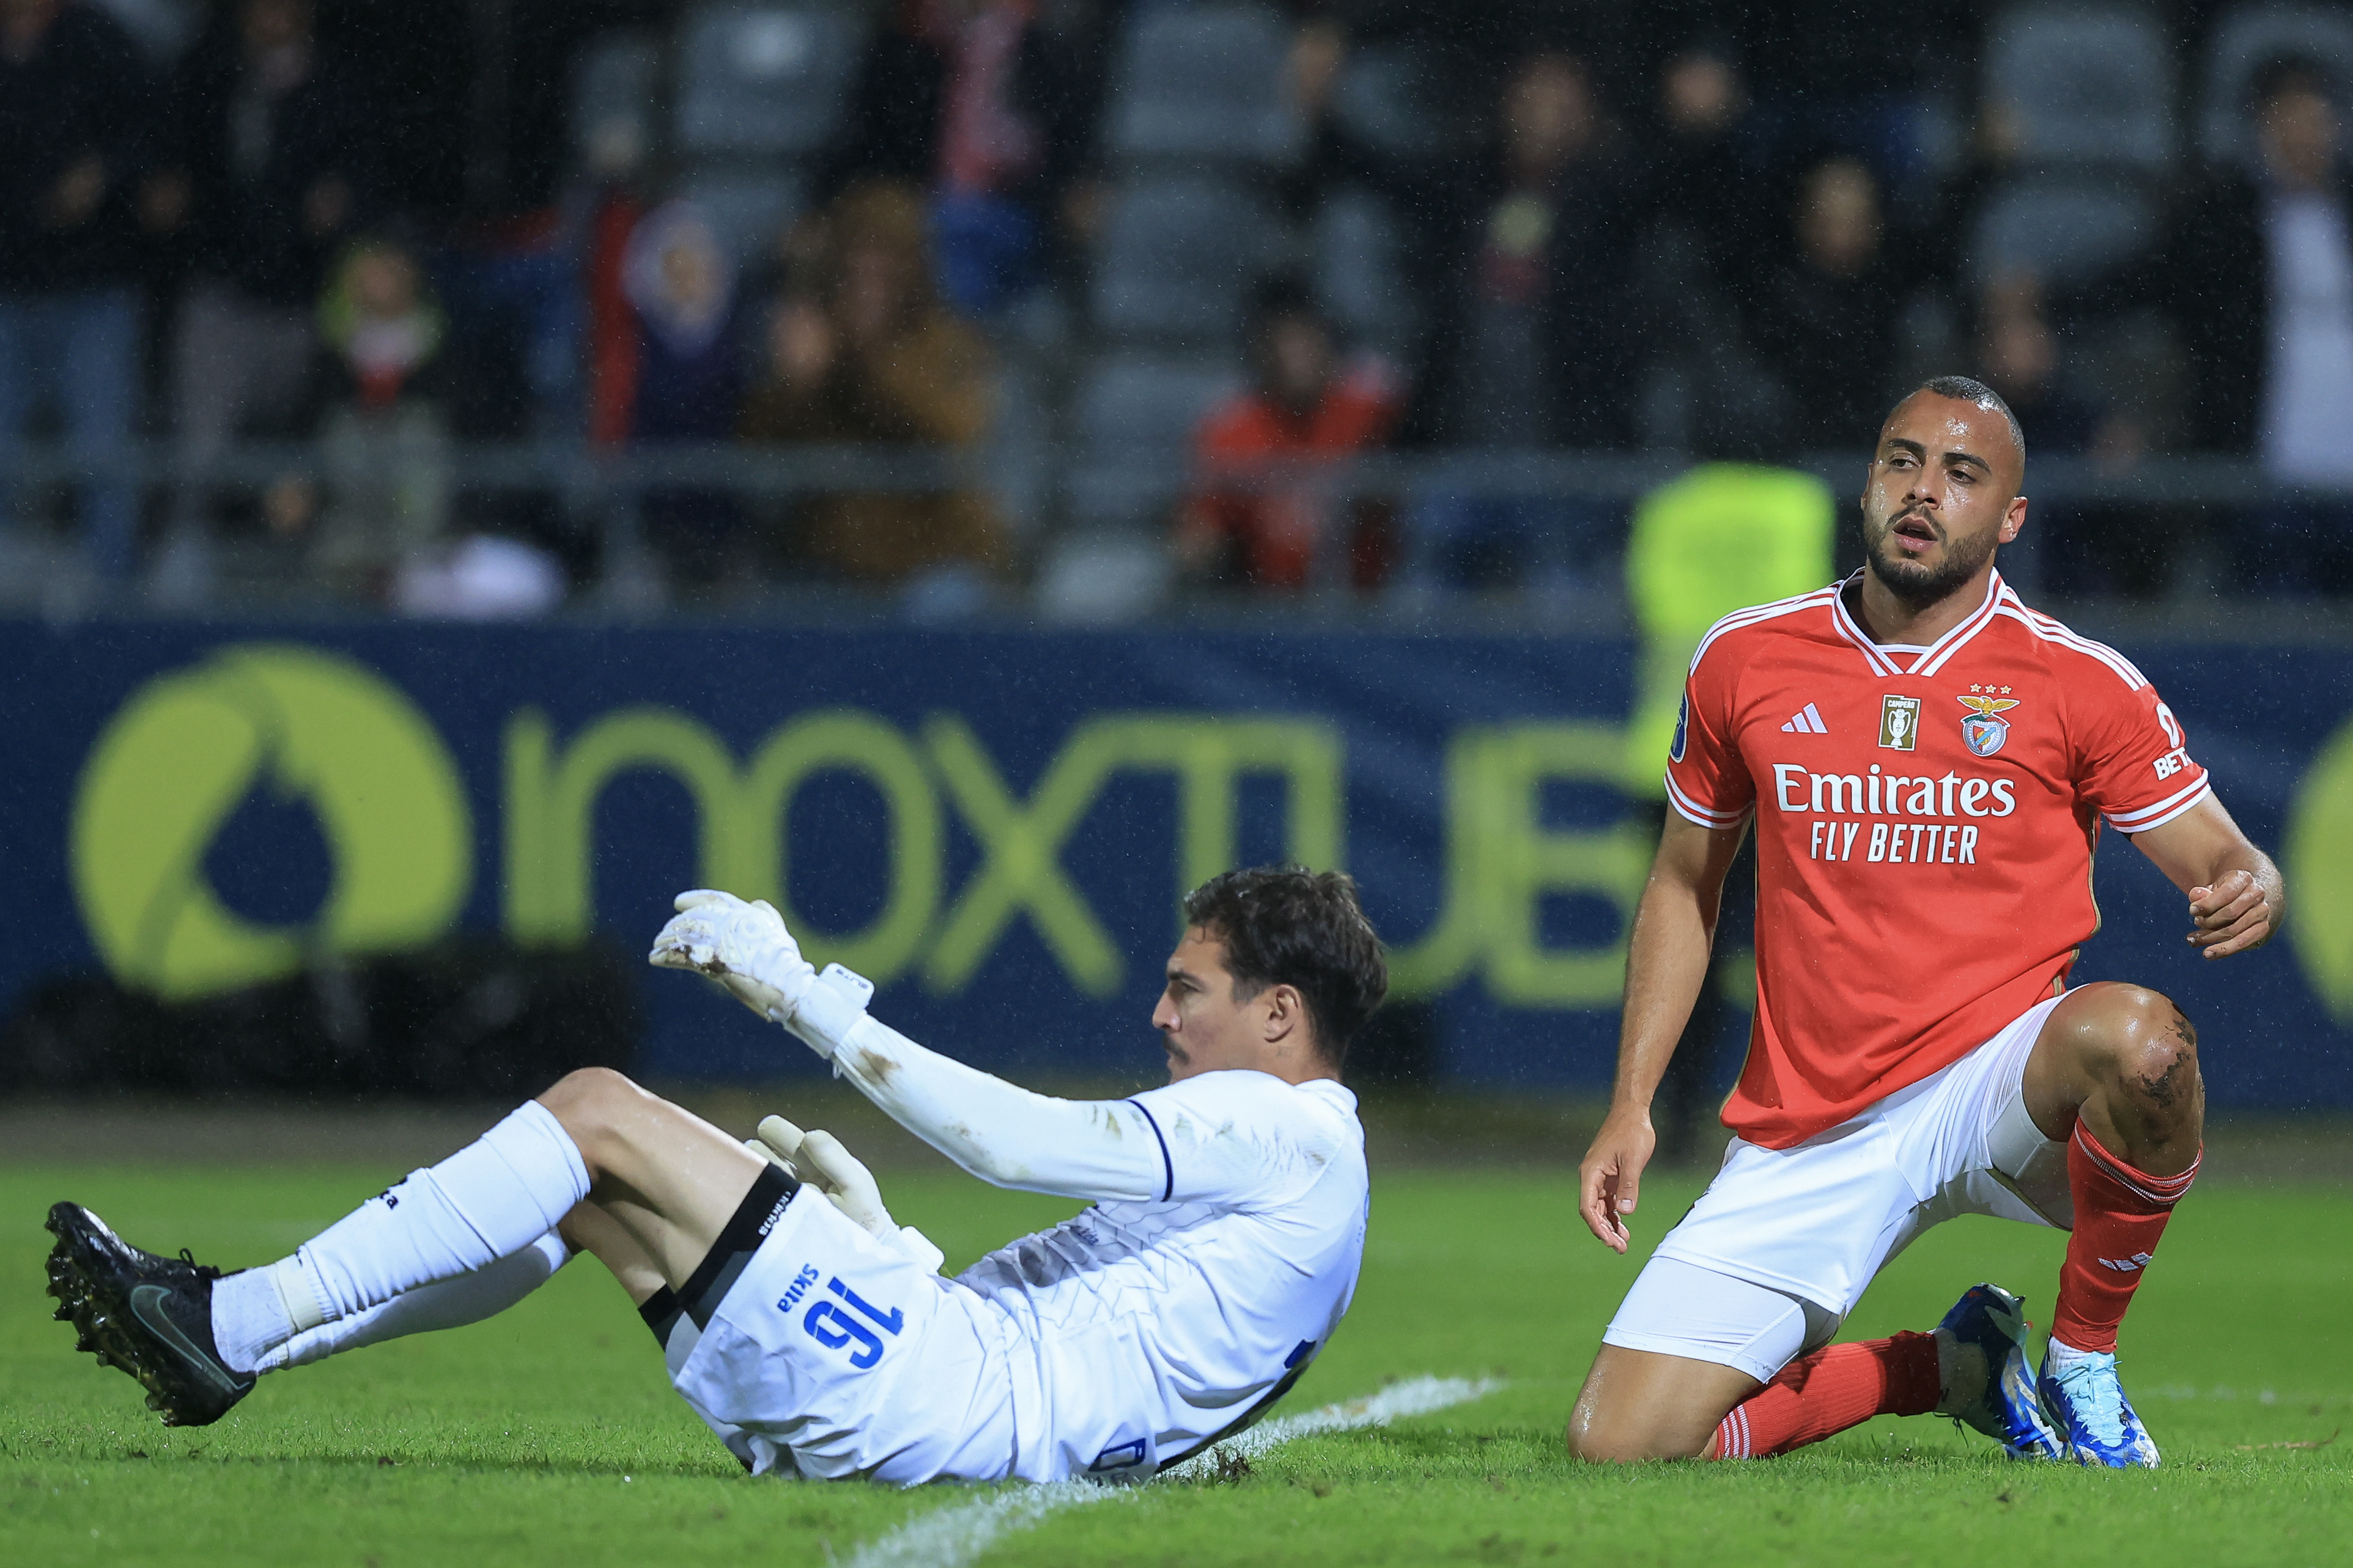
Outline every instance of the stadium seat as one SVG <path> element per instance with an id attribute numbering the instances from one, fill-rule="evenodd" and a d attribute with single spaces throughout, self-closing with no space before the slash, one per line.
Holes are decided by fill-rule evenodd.
<path id="1" fill-rule="evenodd" d="M 2006 13 L 1994 26 L 1986 49 L 1985 100 L 2002 112 L 2018 139 L 2019 156 L 2029 164 L 2123 164 L 2154 171 L 2169 163 L 2175 152 L 2175 68 L 2164 29 L 2145 7 L 2063 7 L 2027 6 Z"/>
<path id="2" fill-rule="evenodd" d="M 1449 77 L 1443 61 L 1431 51 L 1394 40 L 1352 48 L 1334 86 L 1331 110 L 1333 121 L 1349 140 L 1384 162 L 1401 164 L 1426 163 L 1467 153 L 1478 137 L 1477 123 L 1460 110 L 1463 98 Z"/>
<path id="3" fill-rule="evenodd" d="M 2030 176 L 2010 182 L 1995 194 L 1978 215 L 1970 251 L 1972 275 L 1981 282 L 2010 270 L 2029 270 L 2051 284 L 2068 285 L 2086 282 L 2130 259 L 2152 243 L 2158 229 L 2153 204 L 2146 194 L 2129 184 L 2089 174 Z"/>
<path id="4" fill-rule="evenodd" d="M 2259 5 L 2232 11 L 2212 31 L 2204 64 L 2200 120 L 2200 148 L 2208 159 L 2219 164 L 2253 164 L 2259 153 L 2248 101 L 2255 76 L 2267 62 L 2284 55 L 2313 58 L 2330 70 L 2341 103 L 2353 94 L 2353 15 L 2340 5 Z"/>
<path id="5" fill-rule="evenodd" d="M 1040 560 L 1033 605 L 1038 616 L 1050 625 L 1113 626 L 1127 625 L 1153 612 L 1166 599 L 1175 573 L 1166 538 L 1155 531 L 1125 529 L 1068 534 L 1055 541 Z"/>
<path id="6" fill-rule="evenodd" d="M 1380 195 L 1359 186 L 1344 186 L 1325 199 L 1315 216 L 1313 242 L 1314 290 L 1319 303 L 1352 342 L 1402 359 L 1417 322 L 1412 291 L 1405 273 L 1401 243 L 1395 214 Z"/>
<path id="7" fill-rule="evenodd" d="M 1205 415 L 1222 398 L 1239 389 L 1241 380 L 1222 363 L 1120 356 L 1097 363 L 1083 377 L 1073 403 L 1072 422 L 1079 459 L 1069 478 L 1070 515 L 1074 525 L 1092 528 L 1154 525 L 1183 489 L 1195 430 Z"/>
<path id="8" fill-rule="evenodd" d="M 700 207 L 711 223 L 719 241 L 740 267 L 750 267 L 773 248 L 786 226 L 803 211 L 807 194 L 804 181 L 795 173 L 720 169 L 688 174 L 681 183 L 677 194 Z"/>
<path id="9" fill-rule="evenodd" d="M 1114 157 L 1125 162 L 1195 162 L 1272 166 L 1290 163 L 1304 146 L 1303 126 L 1287 90 L 1290 32 L 1278 14 L 1252 5 L 1156 8 L 1144 16 L 1128 32 L 1113 79 L 1105 142 Z"/>
<path id="10" fill-rule="evenodd" d="M 1093 262 L 1092 315 L 1100 330 L 1122 338 L 1222 344 L 1231 342 L 1239 330 L 1246 292 L 1271 258 L 1276 220 L 1268 205 L 1245 187 L 1208 180 L 1172 179 L 1131 184 L 1118 194 Z"/>
<path id="11" fill-rule="evenodd" d="M 679 33 L 674 134 L 676 150 L 687 158 L 718 155 L 804 158 L 820 152 L 832 138 L 847 108 L 863 51 L 867 24 L 856 9 L 828 5 L 770 6 L 723 4 L 701 6 L 686 16 Z"/>
<path id="12" fill-rule="evenodd" d="M 166 69 L 177 61 L 205 29 L 206 8 L 194 0 L 96 0 L 97 8 L 108 14 L 127 31 L 152 68 Z"/>
<path id="13" fill-rule="evenodd" d="M 659 93 L 659 53 L 651 37 L 630 30 L 600 36 L 584 49 L 575 68 L 572 104 L 572 132 L 575 161 L 601 171 L 617 173 L 643 163 L 655 146 L 655 114 Z"/>

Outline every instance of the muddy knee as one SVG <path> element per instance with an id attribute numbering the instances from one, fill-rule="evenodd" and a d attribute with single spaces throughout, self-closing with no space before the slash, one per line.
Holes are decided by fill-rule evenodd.
<path id="1" fill-rule="evenodd" d="M 2203 1097 L 2194 1026 L 2168 996 L 2143 987 L 2109 984 L 2085 998 L 2084 1011 L 2073 1026 L 2078 1034 L 2084 1123 L 2108 1150 L 2161 1175 L 2194 1156 L 2202 1121 Z"/>
<path id="2" fill-rule="evenodd" d="M 2114 1087 L 2126 1098 L 2159 1114 L 2182 1112 L 2193 1105 L 2200 1087 L 2195 1028 L 2171 1000 L 2161 994 L 2138 986 L 2119 986 L 2114 998 L 2104 998 L 2110 1035 L 2109 1067 Z"/>

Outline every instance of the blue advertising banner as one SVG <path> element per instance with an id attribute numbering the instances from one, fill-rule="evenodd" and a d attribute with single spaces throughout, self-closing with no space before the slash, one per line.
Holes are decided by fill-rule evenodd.
<path id="1" fill-rule="evenodd" d="M 389 952 L 466 929 L 562 945 L 598 931 L 642 951 L 682 887 L 711 884 L 778 902 L 820 963 L 835 957 L 877 981 L 879 1016 L 980 1066 L 1005 1070 L 1150 1075 L 1159 1057 L 1147 1020 L 1183 889 L 1228 864 L 1289 858 L 1352 870 L 1392 951 L 1398 995 L 1433 1004 L 1441 1074 L 1452 1082 L 1599 1089 L 1610 1070 L 1627 923 L 1656 830 L 1619 784 L 1635 650 L 1620 639 L 1409 635 L 867 631 L 329 625 L 293 628 L 154 624 L 0 626 L 9 743 L 0 845 L 9 933 L 0 947 L 0 1011 L 40 976 L 97 968 L 167 996 L 197 996 L 293 973 L 311 952 Z M 2117 837 L 2105 837 L 2096 879 L 2105 921 L 2076 976 L 2133 978 L 2175 994 L 2200 1026 L 2211 1098 L 2220 1105 L 2353 1105 L 2353 650 L 2177 645 L 2129 650 L 2180 717 L 2232 811 L 2289 870 L 2294 940 L 2219 965 L 2193 957 L 2180 897 Z M 648 972 L 642 1073 L 664 1079 L 763 1079 L 816 1069 L 807 1052 L 690 978 Z"/>

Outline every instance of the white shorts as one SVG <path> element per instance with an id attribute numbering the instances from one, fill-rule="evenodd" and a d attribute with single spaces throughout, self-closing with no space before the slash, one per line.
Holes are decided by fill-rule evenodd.
<path id="1" fill-rule="evenodd" d="M 1767 1381 L 1792 1356 L 1827 1342 L 1880 1268 L 1921 1233 L 1947 1218 L 1973 1213 L 2069 1229 L 2073 1220 L 2063 1143 L 2046 1139 L 2025 1111 L 2022 1072 L 2055 997 L 2039 1004 L 1961 1059 L 1795 1147 L 1777 1152 L 1735 1138 L 1715 1181 L 1682 1221 L 1663 1238 L 1602 1337 L 1607 1344 L 1715 1362 Z"/>
<path id="2" fill-rule="evenodd" d="M 976 1299 L 847 1219 L 813 1187 L 802 1186 L 698 1332 L 682 1321 L 668 1342 L 674 1388 L 754 1471 L 780 1470 L 822 1479 L 856 1476 L 909 1486 L 944 1477 L 988 1480 L 1010 1474 L 1016 1454 L 1010 1370 L 997 1327 Z"/>

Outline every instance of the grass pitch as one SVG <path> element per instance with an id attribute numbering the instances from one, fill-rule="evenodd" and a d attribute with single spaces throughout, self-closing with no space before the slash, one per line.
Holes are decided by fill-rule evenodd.
<path id="1" fill-rule="evenodd" d="M 1599 1331 L 1636 1268 L 1586 1238 L 1574 1215 L 1572 1174 L 1546 1171 L 1376 1172 L 1373 1228 L 1356 1302 L 1344 1328 L 1282 1409 L 1293 1413 L 1423 1373 L 1503 1379 L 1499 1392 L 1437 1415 L 1294 1440 L 1218 1481 L 1156 1484 L 1003 1537 L 983 1561 L 1002 1563 L 1842 1563 L 1982 1564 L 2086 1552 L 2146 1564 L 2353 1563 L 2353 1440 L 2314 1448 L 2353 1420 L 2353 1363 L 2339 1325 L 2353 1288 L 2353 1194 L 2340 1187 L 2207 1184 L 2182 1205 L 2125 1333 L 2126 1383 L 2168 1458 L 2161 1472 L 2106 1473 L 2009 1464 L 1985 1441 L 1933 1418 L 1880 1419 L 1796 1457 L 1737 1465 L 1585 1469 L 1565 1460 L 1557 1436 Z M 42 1292 L 46 1205 L 62 1196 L 90 1204 L 136 1243 L 233 1267 L 273 1258 L 397 1173 L 381 1169 L 16 1169 L 0 1173 L 0 1557 L 26 1565 L 237 1563 L 644 1564 L 722 1559 L 794 1564 L 848 1560 L 924 1516 L 972 1502 L 968 1490 L 748 1479 L 667 1389 L 657 1351 L 615 1283 L 584 1259 L 503 1318 L 275 1375 L 217 1426 L 169 1432 L 143 1409 L 136 1384 L 78 1354 Z M 1846 1328 L 1850 1338 L 1929 1326 L 1968 1283 L 1994 1278 L 2047 1313 L 2063 1238 L 1989 1220 L 1964 1220 L 1934 1232 L 1884 1274 Z M 956 1264 L 1074 1205 L 987 1189 L 948 1173 L 887 1176 L 893 1209 L 932 1234 Z M 1637 1242 L 1654 1243 L 1697 1188 L 1662 1175 L 1647 1184 Z"/>

